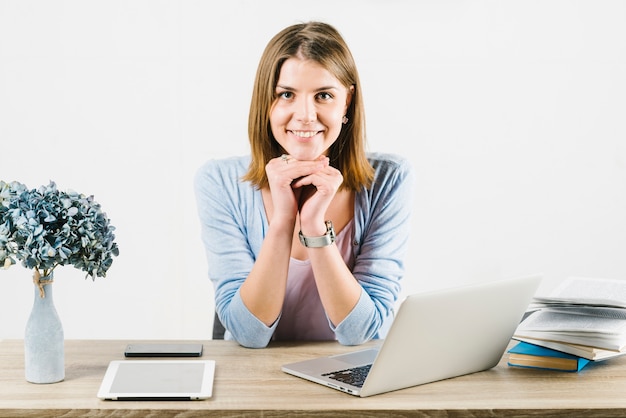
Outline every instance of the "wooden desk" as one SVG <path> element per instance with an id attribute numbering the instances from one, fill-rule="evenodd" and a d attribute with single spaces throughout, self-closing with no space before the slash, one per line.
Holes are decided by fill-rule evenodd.
<path id="1" fill-rule="evenodd" d="M 25 417 L 132 417 L 155 416 L 159 417 L 234 416 L 314 416 L 351 417 L 368 415 L 438 417 L 463 416 L 481 417 L 506 416 L 583 416 L 614 417 L 626 415 L 626 356 L 587 366 L 581 373 L 554 372 L 513 368 L 506 365 L 506 355 L 498 366 L 488 371 L 365 398 L 360 398 L 291 376 L 280 370 L 281 364 L 321 355 L 350 351 L 355 347 L 344 347 L 336 343 L 313 343 L 275 344 L 265 349 L 245 349 L 230 341 L 204 341 L 204 359 L 213 359 L 217 362 L 213 396 L 210 400 L 181 402 L 177 401 L 141 402 L 101 401 L 95 397 L 109 360 L 124 359 L 123 350 L 128 342 L 110 340 L 90 341 L 66 340 L 66 377 L 63 382 L 46 385 L 30 384 L 24 379 L 23 342 L 18 340 L 0 340 L 0 416 Z"/>

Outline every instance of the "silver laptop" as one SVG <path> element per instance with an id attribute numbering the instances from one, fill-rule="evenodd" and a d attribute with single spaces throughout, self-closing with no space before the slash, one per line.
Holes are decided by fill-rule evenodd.
<path id="1" fill-rule="evenodd" d="M 498 364 L 541 281 L 541 274 L 527 277 L 503 280 L 410 295 L 402 303 L 386 337 L 379 346 L 350 353 L 307 360 L 283 365 L 284 372 L 358 396 L 365 397 L 490 369 Z"/>

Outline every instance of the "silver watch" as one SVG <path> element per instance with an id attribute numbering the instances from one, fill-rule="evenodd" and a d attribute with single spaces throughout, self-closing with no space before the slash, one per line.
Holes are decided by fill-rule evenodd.
<path id="1" fill-rule="evenodd" d="M 299 233 L 299 238 L 302 245 L 309 248 L 316 248 L 328 246 L 332 244 L 335 240 L 335 233 L 332 221 L 328 220 L 325 223 L 327 229 L 325 234 L 321 236 L 315 237 L 308 237 L 303 235 L 301 231 Z"/>

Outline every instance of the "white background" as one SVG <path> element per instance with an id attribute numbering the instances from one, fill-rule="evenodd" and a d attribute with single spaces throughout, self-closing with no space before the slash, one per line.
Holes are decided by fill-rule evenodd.
<path id="1" fill-rule="evenodd" d="M 546 275 L 540 291 L 549 291 L 564 278 L 572 275 L 626 279 L 626 1 L 456 1 L 292 0 L 186 1 L 0 0 L 0 179 L 19 181 L 32 188 L 54 180 L 59 187 L 93 195 L 113 221 L 121 253 L 106 276 L 93 282 L 69 265 L 55 271 L 54 298 L 67 338 L 174 339 L 210 339 L 213 313 L 213 294 L 200 237 L 192 185 L 193 172 L 207 159 L 248 153 L 247 116 L 254 73 L 263 48 L 274 34 L 289 24 L 318 19 L 335 25 L 348 41 L 359 67 L 367 111 L 369 150 L 401 153 L 412 160 L 417 176 L 411 246 L 404 286 L 405 293 L 540 272 Z M 0 338 L 22 338 L 33 298 L 31 272 L 18 265 L 0 273 Z"/>

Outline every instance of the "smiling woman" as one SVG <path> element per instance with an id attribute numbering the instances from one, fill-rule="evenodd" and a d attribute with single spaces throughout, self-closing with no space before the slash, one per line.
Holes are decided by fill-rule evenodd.
<path id="1" fill-rule="evenodd" d="M 225 338 L 233 338 L 246 347 L 264 347 L 272 340 L 337 340 L 343 344 L 358 344 L 383 336 L 399 294 L 408 239 L 411 212 L 413 171 L 408 162 L 394 154 L 366 154 L 364 116 L 359 77 L 351 53 L 336 28 L 321 22 L 311 22 L 288 27 L 275 36 L 266 47 L 257 71 L 249 119 L 250 157 L 208 161 L 197 173 L 195 186 L 203 239 L 209 264 L 209 275 L 215 286 L 217 315 L 226 328 Z"/>
<path id="2" fill-rule="evenodd" d="M 349 122 L 346 115 L 354 89 L 354 84 L 346 88 L 327 70 L 315 61 L 298 56 L 286 60 L 282 65 L 276 89 L 276 99 L 270 113 L 271 130 L 278 144 L 287 152 L 297 160 L 313 160 L 326 151 L 339 136 L 343 124 Z"/>

